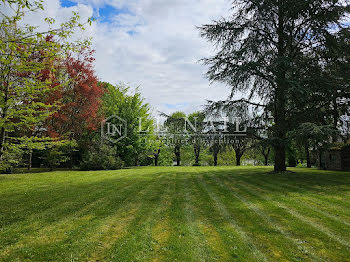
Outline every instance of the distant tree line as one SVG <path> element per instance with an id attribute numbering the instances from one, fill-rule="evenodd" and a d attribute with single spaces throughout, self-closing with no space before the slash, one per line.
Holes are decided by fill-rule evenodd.
<path id="1" fill-rule="evenodd" d="M 217 45 L 219 53 L 202 61 L 210 66 L 207 76 L 212 81 L 221 81 L 232 87 L 232 92 L 226 101 L 208 101 L 203 110 L 186 115 L 183 111 L 169 114 L 160 113 L 165 120 L 161 125 L 163 132 L 159 132 L 151 106 L 146 102 L 139 90 L 122 84 L 113 84 L 99 81 L 93 68 L 94 54 L 90 47 L 90 41 L 72 41 L 72 35 L 77 28 L 82 29 L 92 21 L 82 23 L 78 13 L 73 13 L 71 19 L 54 29 L 55 21 L 50 18 L 45 19 L 50 29 L 45 32 L 38 32 L 38 28 L 22 24 L 25 14 L 43 8 L 41 1 L 0 0 L 1 7 L 7 12 L 0 12 L 0 172 L 11 172 L 16 168 L 79 168 L 85 170 L 114 169 L 131 166 L 162 165 L 267 165 L 274 164 L 276 172 L 284 172 L 287 166 L 303 165 L 310 167 L 315 163 L 313 154 L 322 152 L 336 143 L 348 143 L 350 137 L 349 126 L 350 81 L 349 77 L 350 33 L 348 25 L 342 22 L 349 12 L 348 1 L 265 0 L 261 1 L 244 0 L 234 1 L 233 16 L 200 27 L 202 36 Z M 127 136 L 122 139 L 110 142 L 101 132 L 103 120 L 115 115 L 124 120 Z M 244 94 L 240 100 L 232 99 L 238 94 Z"/>

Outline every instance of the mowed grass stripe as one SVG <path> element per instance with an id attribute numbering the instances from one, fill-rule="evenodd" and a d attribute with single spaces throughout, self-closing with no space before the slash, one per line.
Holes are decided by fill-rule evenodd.
<path id="1" fill-rule="evenodd" d="M 335 182 L 326 178 L 330 176 L 324 176 L 330 172 L 318 170 L 308 170 L 302 169 L 297 173 L 293 173 L 285 175 L 265 174 L 261 174 L 253 179 L 259 178 L 257 181 L 271 182 L 273 184 L 277 183 L 285 188 L 286 192 L 298 192 L 309 195 L 310 194 L 322 200 L 330 203 L 330 205 L 338 204 L 344 208 L 350 209 L 350 174 L 345 172 L 342 173 L 342 181 Z M 311 173 L 312 171 L 321 173 L 317 175 Z M 298 170 L 296 169 L 290 169 L 293 170 Z M 245 178 L 247 176 L 242 176 Z M 248 176 L 251 178 L 253 176 Z"/>
<path id="2" fill-rule="evenodd" d="M 350 185 L 350 172 L 341 172 L 343 171 L 337 172 L 324 170 L 320 170 L 315 168 L 306 168 L 301 169 L 297 168 L 288 169 L 296 174 L 290 174 L 287 176 L 288 180 L 291 176 L 297 175 L 304 179 L 294 180 L 295 182 L 299 181 L 299 185 L 304 183 L 300 183 L 305 179 L 307 181 L 319 182 L 319 185 L 329 185 L 337 188 L 340 193 L 344 190 L 345 196 L 350 196 L 348 189 Z M 285 179 L 284 177 L 281 178 Z"/>
<path id="3" fill-rule="evenodd" d="M 287 219 L 284 219 L 285 223 L 289 223 L 295 219 L 298 221 L 293 229 L 294 231 L 297 227 L 305 236 L 305 231 L 311 232 L 307 236 L 308 242 L 312 242 L 312 245 L 320 247 L 321 244 L 322 249 L 328 249 L 327 254 L 331 254 L 333 258 L 339 256 L 344 258 L 348 258 L 349 254 L 349 243 L 337 235 L 332 232 L 327 228 L 321 225 L 316 223 L 307 217 L 304 216 L 292 208 L 285 205 L 267 196 L 256 192 L 258 191 L 262 191 L 265 189 L 254 187 L 248 184 L 242 185 L 243 182 L 239 182 L 238 185 L 246 188 L 246 191 L 255 196 L 277 207 L 278 208 L 274 210 L 274 214 L 279 214 L 279 213 Z M 311 226 L 312 230 L 308 229 L 307 226 Z M 286 213 L 290 215 L 288 218 L 286 215 Z M 284 214 L 280 212 L 284 210 Z M 337 260 L 339 261 L 347 261 L 345 260 Z M 332 261 L 337 261 L 333 259 L 332 259 Z"/>
<path id="4" fill-rule="evenodd" d="M 237 222 L 234 218 L 228 211 L 225 205 L 221 202 L 219 197 L 214 193 L 213 192 L 203 180 L 203 177 L 199 176 L 198 177 L 197 179 L 200 186 L 206 193 L 209 197 L 212 203 L 218 211 L 219 213 L 239 235 L 245 244 L 249 247 L 250 251 L 254 256 L 257 262 L 258 261 L 268 261 L 267 257 L 259 248 L 256 243 L 248 234 L 243 228 L 239 226 Z M 233 215 L 237 216 L 240 214 L 235 214 Z"/>
<path id="5" fill-rule="evenodd" d="M 10 223 L 2 227 L 0 235 L 2 240 L 1 243 L 3 248 L 9 245 L 13 245 L 33 232 L 45 232 L 46 227 L 53 228 L 56 224 L 56 226 L 68 224 L 69 220 L 85 216 L 105 202 L 104 200 L 112 196 L 111 191 L 114 190 L 125 190 L 133 185 L 128 180 L 123 183 L 119 183 L 109 189 L 107 188 L 104 190 L 87 190 L 92 193 L 86 194 L 85 201 L 81 202 L 75 196 L 76 191 L 72 190 L 69 194 L 62 195 L 63 200 L 61 204 L 52 203 L 50 205 L 46 203 L 45 206 L 49 206 L 51 207 L 43 210 L 42 211 L 39 204 L 37 212 L 33 212 L 18 223 Z M 73 210 L 69 207 L 67 212 L 65 204 L 67 195 L 69 195 L 69 200 L 73 200 L 77 202 L 77 208 Z M 29 206 L 33 201 L 35 202 L 37 198 L 33 198 L 29 195 L 26 202 Z M 21 213 L 24 211 L 16 206 L 17 209 L 13 210 L 13 213 Z M 41 197 L 50 203 L 50 198 Z M 142 183 L 142 181 L 138 181 L 138 183 Z M 11 215 L 7 219 L 11 219 Z"/>
<path id="6" fill-rule="evenodd" d="M 326 259 L 326 261 L 347 261 L 349 251 L 347 247 L 335 241 L 326 234 L 315 227 L 315 224 L 306 223 L 298 218 L 293 214 L 292 214 L 285 208 L 283 208 L 268 197 L 264 197 L 265 193 L 260 194 L 256 192 L 264 192 L 262 187 L 255 186 L 249 183 L 245 184 L 240 178 L 236 180 L 233 176 L 225 174 L 221 178 L 228 181 L 230 185 L 233 185 L 252 202 L 261 207 L 267 213 L 285 227 L 289 228 L 289 232 L 297 238 L 303 240 L 301 244 L 306 246 L 314 252 L 319 257 Z M 282 195 L 281 191 L 279 195 Z"/>
<path id="7" fill-rule="evenodd" d="M 170 185 L 171 183 L 171 173 L 163 176 L 152 184 L 152 190 L 142 198 L 136 200 L 141 203 L 131 222 L 125 225 L 126 234 L 116 240 L 110 249 L 106 251 L 103 261 L 147 261 L 153 252 L 152 235 L 152 228 L 157 224 L 157 220 L 159 217 L 159 213 L 161 209 L 161 202 L 165 195 L 168 194 L 171 189 Z"/>
<path id="8" fill-rule="evenodd" d="M 350 212 L 347 213 L 342 210 L 340 206 L 335 207 L 334 205 L 329 205 L 324 203 L 324 201 L 322 205 L 317 199 L 315 199 L 318 195 L 307 198 L 302 194 L 293 192 L 288 194 L 288 200 L 286 203 L 290 203 L 302 212 L 306 214 L 310 214 L 310 216 L 317 218 L 321 215 L 321 218 L 324 217 L 328 219 L 322 219 L 324 223 L 328 221 L 326 220 L 335 221 L 339 223 L 344 225 L 342 226 L 337 224 L 335 230 L 339 230 L 339 234 L 343 232 L 350 228 L 350 222 L 347 221 L 350 215 Z M 278 184 L 268 184 L 262 181 L 256 182 L 256 184 L 254 180 L 254 184 L 258 186 L 259 185 L 267 189 L 269 189 L 270 195 L 276 192 L 285 190 L 285 186 Z M 336 212 L 337 216 L 336 216 L 328 212 L 322 210 L 326 209 L 329 210 L 330 208 Z M 345 214 L 342 218 L 338 215 L 342 213 Z M 327 223 L 332 227 L 334 223 Z M 287 197 L 285 197 L 280 200 L 284 201 Z M 318 203 L 318 205 L 314 203 Z"/>
<path id="9" fill-rule="evenodd" d="M 208 205 L 208 196 L 202 191 L 197 182 L 198 172 L 193 172 L 187 182 L 187 189 L 190 190 L 190 196 L 192 203 L 192 213 L 194 221 L 196 225 L 196 230 L 198 230 L 197 236 L 199 239 L 194 242 L 193 245 L 201 245 L 201 261 L 228 261 L 237 258 L 241 256 L 237 250 L 238 242 L 238 234 L 226 225 L 229 223 L 224 224 L 219 214 L 213 205 Z"/>
<path id="10" fill-rule="evenodd" d="M 199 226 L 200 221 L 195 210 L 193 192 L 191 182 L 193 179 L 190 173 L 184 172 L 185 173 L 179 172 L 176 175 L 177 181 L 175 191 L 171 203 L 169 213 L 169 225 L 171 228 L 170 235 L 167 244 L 168 249 L 167 252 L 167 259 L 164 261 L 207 261 L 210 254 L 208 247 L 206 244 L 204 236 L 200 233 Z"/>
<path id="11" fill-rule="evenodd" d="M 265 225 L 260 223 L 255 226 L 260 227 L 267 227 L 272 231 L 277 230 L 281 236 L 277 237 L 275 233 L 270 239 L 272 248 L 282 248 L 282 251 L 275 250 L 275 254 L 278 256 L 273 259 L 288 259 L 292 258 L 305 261 L 309 260 L 312 261 L 322 261 L 322 259 L 315 254 L 311 247 L 306 247 L 301 239 L 295 238 L 288 230 L 285 226 L 281 224 L 268 214 L 253 201 L 248 200 L 242 192 L 238 191 L 236 187 L 231 184 L 229 184 L 216 176 L 207 177 L 210 181 L 214 182 L 216 186 L 220 187 L 223 191 L 222 193 L 240 200 L 247 208 L 251 210 L 264 221 Z M 304 256 L 300 257 L 299 252 Z"/>
<path id="12" fill-rule="evenodd" d="M 350 173 L 341 173 L 299 169 L 291 169 L 296 172 L 277 175 L 271 174 L 272 167 L 148 167 L 114 171 L 88 172 L 61 172 L 21 175 L 0 176 L 0 245 L 5 244 L 6 253 L 0 256 L 0 261 L 259 261 L 267 260 L 276 261 L 350 261 L 350 247 L 335 241 L 334 236 L 350 243 L 347 215 L 350 210 L 348 203 Z"/>
<path id="13" fill-rule="evenodd" d="M 189 175 L 185 174 L 186 177 L 183 177 L 182 182 L 182 186 L 184 193 L 184 208 L 186 223 L 188 227 L 189 234 L 190 240 L 188 249 L 190 249 L 193 256 L 193 261 L 206 261 L 210 260 L 211 249 L 208 242 L 205 237 L 205 236 L 201 230 L 202 226 L 205 221 L 200 217 L 199 206 L 200 204 L 198 203 L 200 199 L 196 193 L 195 183 L 194 182 L 195 178 L 198 174 L 198 172 L 194 172 Z"/>
<path id="14" fill-rule="evenodd" d="M 103 173 L 98 173 L 94 172 L 94 177 L 82 175 L 83 178 L 89 179 L 88 182 L 76 175 L 71 175 L 68 171 L 68 177 L 73 177 L 80 181 L 80 184 L 67 179 L 67 184 L 56 182 L 53 177 L 48 178 L 43 174 L 31 174 L 27 176 L 21 175 L 22 180 L 19 181 L 19 184 L 24 184 L 32 190 L 21 190 L 15 185 L 7 184 L 7 178 L 2 180 L 3 188 L 12 190 L 8 193 L 2 189 L 0 193 L 0 197 L 4 200 L 0 203 L 2 210 L 0 223 L 1 227 L 6 227 L 18 221 L 25 222 L 25 220 L 33 218 L 37 220 L 41 218 L 51 219 L 51 222 L 76 211 L 86 206 L 86 203 L 91 203 L 106 196 L 110 192 L 122 187 L 129 183 L 137 182 L 137 179 L 130 179 L 130 175 L 124 173 L 116 175 L 109 175 L 107 176 Z M 65 210 L 61 209 L 59 215 L 53 211 L 59 206 L 66 206 Z M 39 185 L 36 185 L 38 178 L 42 178 Z M 57 180 L 63 175 L 59 171 Z M 34 182 L 28 179 L 34 175 Z M 140 174 L 135 173 L 136 176 L 140 179 Z M 40 186 L 44 183 L 48 185 L 44 187 Z M 15 211 L 12 207 L 16 207 Z"/>
<path id="15" fill-rule="evenodd" d="M 209 257 L 204 261 L 228 261 L 232 260 L 237 261 L 261 261 L 261 257 L 255 253 L 259 253 L 251 242 L 247 242 L 247 239 L 243 236 L 242 238 L 242 232 L 232 225 L 233 219 L 223 216 L 222 210 L 219 209 L 213 199 L 203 187 L 196 176 L 194 179 L 196 188 L 192 189 L 192 191 L 195 196 L 196 215 L 201 224 L 203 239 L 205 239 L 209 249 Z M 221 249 L 225 249 L 225 257 L 217 251 Z M 226 256 L 228 252 L 230 257 Z"/>
<path id="16" fill-rule="evenodd" d="M 98 201 L 99 205 L 88 206 L 91 209 L 84 209 L 84 212 L 75 212 L 66 218 L 50 224 L 44 227 L 36 233 L 28 238 L 25 238 L 14 245 L 11 246 L 10 250 L 4 250 L 5 254 L 10 253 L 9 260 L 10 262 L 12 257 L 18 256 L 18 252 L 25 252 L 25 256 L 31 257 L 32 256 L 39 255 L 38 252 L 44 252 L 46 248 L 48 250 L 57 249 L 56 252 L 60 253 L 64 256 L 72 255 L 76 256 L 73 251 L 69 255 L 70 250 L 63 248 L 67 243 L 74 248 L 74 243 L 78 241 L 81 245 L 81 239 L 87 239 L 85 235 L 94 230 L 111 212 L 117 212 L 122 205 L 130 203 L 127 200 L 136 195 L 150 184 L 154 184 L 154 183 L 158 176 L 148 180 L 142 180 L 131 183 L 129 185 L 121 183 L 118 188 L 116 185 L 114 192 L 106 192 L 105 196 L 102 201 Z M 83 250 L 79 250 L 80 254 L 81 254 Z M 37 241 L 38 239 L 44 241 Z"/>
<path id="17" fill-rule="evenodd" d="M 109 189 L 105 185 L 102 191 L 96 187 L 96 183 L 88 183 L 78 184 L 69 182 L 69 184 L 55 183 L 51 184 L 51 180 L 47 178 L 43 173 L 39 175 L 44 177 L 38 186 L 37 183 L 37 179 L 34 179 L 35 182 L 30 181 L 22 174 L 23 180 L 18 184 L 24 184 L 26 188 L 30 188 L 30 190 L 21 190 L 21 186 L 18 187 L 4 179 L 2 182 L 3 188 L 7 189 L 11 188 L 11 191 L 7 193 L 5 189 L 1 191 L 0 196 L 3 201 L 1 202 L 2 212 L 0 215 L 1 227 L 6 227 L 19 221 L 24 222 L 27 218 L 29 221 L 32 217 L 36 220 L 41 217 L 46 217 L 56 209 L 58 204 L 62 204 L 62 202 L 70 204 L 73 202 L 75 206 L 71 207 L 75 210 L 77 210 L 82 206 L 87 202 L 92 202 L 104 196 L 105 191 Z M 118 182 L 123 180 L 127 175 L 123 176 L 119 176 L 112 181 L 114 182 Z M 83 193 L 87 190 L 90 194 L 84 194 L 84 198 L 79 198 L 79 192 Z M 58 219 L 58 215 L 65 215 L 63 211 L 59 214 L 55 214 L 51 219 Z M 44 187 L 40 186 L 44 183 L 48 185 Z M 98 183 L 103 183 L 102 177 Z M 16 210 L 12 210 L 15 205 Z M 33 208 L 37 212 L 32 212 Z M 71 209 L 67 211 L 71 214 Z M 74 202 L 72 200 L 74 195 Z M 92 189 L 90 185 L 93 185 Z M 79 202 L 80 199 L 83 202 Z"/>
<path id="18" fill-rule="evenodd" d="M 297 198 L 304 203 L 304 206 L 307 206 L 317 212 L 327 217 L 338 221 L 348 226 L 350 223 L 349 216 L 350 218 L 350 208 L 346 207 L 349 205 L 350 201 L 339 199 L 338 191 L 333 192 L 334 195 L 330 195 L 323 194 L 317 193 L 319 194 L 312 193 L 315 191 L 313 187 L 308 187 L 307 182 L 298 186 L 293 186 L 288 184 L 288 181 L 281 181 L 281 178 L 273 175 L 265 176 L 258 176 L 254 179 L 250 176 L 248 177 L 235 174 L 235 180 L 240 181 L 246 181 L 252 184 L 259 185 L 257 186 L 263 185 L 269 188 L 277 193 L 283 193 L 284 195 L 288 193 L 288 197 L 293 200 Z M 328 188 L 324 188 L 324 192 L 317 188 L 317 192 L 322 192 L 320 193 L 329 192 Z M 337 215 L 335 216 L 328 211 L 332 211 Z M 337 199 L 334 198 L 336 194 Z M 332 198 L 330 200 L 329 196 Z M 348 189 L 350 190 L 350 186 Z"/>
<path id="19" fill-rule="evenodd" d="M 265 189 L 264 193 L 269 195 L 271 199 L 272 198 L 280 203 L 282 202 L 286 205 L 293 210 L 306 216 L 311 220 L 309 221 L 328 228 L 330 229 L 324 229 L 328 232 L 332 234 L 339 234 L 343 244 L 347 242 L 349 246 L 350 240 L 348 237 L 350 234 L 349 227 L 347 226 L 347 222 L 333 215 L 318 209 L 305 203 L 296 195 L 290 193 L 289 192 L 287 196 L 281 195 L 277 197 L 275 192 L 280 192 L 284 190 L 284 186 L 276 183 L 267 183 L 263 181 L 251 181 L 250 185 L 260 186 L 260 190 Z M 335 232 L 331 233 L 330 230 Z"/>
<path id="20" fill-rule="evenodd" d="M 120 207 L 110 216 L 100 222 L 98 227 L 86 237 L 87 240 L 92 239 L 94 241 L 88 241 L 86 245 L 90 246 L 87 250 L 88 255 L 85 257 L 89 261 L 104 261 L 104 254 L 108 252 L 114 245 L 116 241 L 127 234 L 127 226 L 136 218 L 137 214 L 142 207 L 143 199 L 153 192 L 155 187 L 155 184 L 163 177 L 167 176 L 167 174 L 162 174 L 157 176 L 156 176 L 146 184 L 140 185 L 140 190 L 136 192 L 124 193 L 126 197 Z"/>
<path id="21" fill-rule="evenodd" d="M 307 189 L 293 186 L 286 185 L 285 183 L 277 185 L 269 183 L 271 190 L 278 192 L 277 189 L 280 191 L 288 192 L 288 188 L 289 189 L 293 190 L 287 195 L 291 196 L 298 201 L 301 201 L 307 206 L 311 209 L 323 215 L 338 221 L 350 227 L 350 209 L 346 208 L 347 200 L 342 200 L 335 202 L 322 195 L 318 194 L 310 193 Z M 250 183 L 254 183 L 259 186 L 261 185 L 261 181 L 247 180 Z"/>

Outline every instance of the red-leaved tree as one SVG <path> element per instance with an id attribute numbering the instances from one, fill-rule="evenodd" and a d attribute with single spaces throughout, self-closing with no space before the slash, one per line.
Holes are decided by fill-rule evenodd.
<path id="1" fill-rule="evenodd" d="M 49 121 L 48 130 L 51 137 L 57 137 L 65 135 L 72 139 L 79 140 L 83 134 L 96 130 L 100 124 L 102 117 L 99 113 L 99 109 L 101 102 L 101 98 L 104 92 L 103 87 L 99 85 L 93 66 L 93 55 L 94 51 L 83 49 L 76 56 L 70 55 L 66 58 L 58 72 L 60 80 L 60 87 L 52 93 L 52 97 L 50 99 L 58 102 L 58 110 L 51 117 Z"/>

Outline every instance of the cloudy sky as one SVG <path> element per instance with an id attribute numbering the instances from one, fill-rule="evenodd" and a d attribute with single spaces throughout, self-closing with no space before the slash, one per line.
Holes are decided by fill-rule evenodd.
<path id="1" fill-rule="evenodd" d="M 199 37 L 199 33 L 196 27 L 229 14 L 230 0 L 45 0 L 45 11 L 26 18 L 37 25 L 42 24 L 43 18 L 47 16 L 55 18 L 57 22 L 61 22 L 68 18 L 72 11 L 78 11 L 84 21 L 89 17 L 93 17 L 97 20 L 83 33 L 93 37 L 93 47 L 96 51 L 96 58 L 95 69 L 100 80 L 115 84 L 123 82 L 140 89 L 146 99 L 152 106 L 154 112 L 160 111 L 168 113 L 178 110 L 189 112 L 200 109 L 207 99 L 213 100 L 224 99 L 229 93 L 228 88 L 222 84 L 218 83 L 210 84 L 204 76 L 206 68 L 198 62 L 201 58 L 211 55 L 215 50 L 212 45 Z"/>

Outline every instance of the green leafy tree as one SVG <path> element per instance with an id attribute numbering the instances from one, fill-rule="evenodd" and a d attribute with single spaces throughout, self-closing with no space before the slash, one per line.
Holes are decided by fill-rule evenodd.
<path id="1" fill-rule="evenodd" d="M 232 88 L 230 99 L 238 92 L 249 94 L 247 99 L 241 99 L 234 102 L 238 103 L 255 104 L 256 106 L 265 108 L 270 111 L 274 119 L 272 129 L 275 158 L 275 172 L 282 172 L 286 170 L 286 155 L 287 133 L 295 127 L 293 123 L 298 116 L 295 111 L 294 102 L 302 101 L 302 99 L 315 91 L 305 84 L 306 80 L 311 80 L 307 76 L 309 66 L 320 60 L 318 50 L 326 45 L 326 36 L 332 34 L 332 29 L 346 27 L 340 22 L 349 12 L 349 1 L 335 0 L 312 0 L 308 1 L 300 0 L 264 0 L 260 1 L 250 0 L 235 0 L 233 3 L 232 14 L 229 19 L 222 19 L 211 24 L 200 27 L 202 37 L 216 44 L 218 51 L 213 57 L 204 59 L 204 63 L 210 66 L 207 74 L 210 81 L 219 81 L 229 84 Z M 258 98 L 262 103 L 255 103 Z"/>
<path id="2" fill-rule="evenodd" d="M 47 145 L 50 141 L 49 137 L 45 136 L 45 120 L 55 111 L 55 104 L 48 102 L 47 98 L 53 90 L 52 77 L 44 77 L 44 75 L 54 75 L 57 66 L 56 62 L 66 55 L 67 51 L 74 51 L 76 46 L 87 46 L 89 41 L 73 42 L 69 39 L 76 27 L 83 28 L 78 14 L 74 12 L 72 18 L 55 29 L 51 28 L 55 22 L 52 18 L 45 18 L 50 30 L 43 32 L 39 32 L 37 27 L 29 25 L 21 25 L 26 12 L 34 12 L 39 9 L 43 9 L 42 1 L 0 0 L 1 6 L 7 8 L 9 12 L 0 12 L 0 162 L 8 160 L 4 155 L 10 156 L 7 151 L 16 152 L 26 148 L 30 156 L 33 149 Z"/>
<path id="3" fill-rule="evenodd" d="M 194 152 L 195 160 L 195 166 L 199 166 L 200 164 L 200 156 L 201 150 L 203 146 L 203 136 L 205 129 L 206 126 L 205 121 L 205 114 L 202 112 L 194 112 L 188 116 L 188 121 L 191 126 L 188 130 L 190 134 L 190 142 L 192 143 Z"/>
<path id="4" fill-rule="evenodd" d="M 161 114 L 166 117 L 166 120 L 164 124 L 168 138 L 168 142 L 173 146 L 177 166 L 181 166 L 181 149 L 184 144 L 188 141 L 188 135 L 186 131 L 186 114 L 182 112 L 175 112 L 171 115 Z"/>
<path id="5" fill-rule="evenodd" d="M 114 86 L 108 83 L 103 83 L 106 92 L 103 98 L 102 108 L 104 116 L 107 118 L 114 115 L 119 117 L 125 121 L 127 126 L 127 136 L 113 145 L 117 151 L 118 156 L 124 161 L 127 166 L 136 166 L 140 165 L 141 159 L 143 157 L 149 158 L 149 151 L 154 140 L 154 123 L 149 104 L 145 102 L 141 94 L 138 90 L 134 90 L 133 95 L 131 88 L 122 84 Z"/>
<path id="6" fill-rule="evenodd" d="M 312 167 L 310 156 L 310 148 L 313 148 L 315 150 L 322 150 L 322 148 L 327 147 L 328 142 L 330 137 L 334 137 L 337 133 L 335 129 L 331 126 L 320 126 L 314 123 L 302 123 L 298 129 L 290 133 L 290 137 L 294 138 L 295 142 L 299 146 L 304 150 L 307 162 L 307 167 L 310 168 Z"/>
<path id="7" fill-rule="evenodd" d="M 161 136 L 155 135 L 154 134 L 153 141 L 150 145 L 151 157 L 152 158 L 154 159 L 154 166 L 158 166 L 159 164 L 159 158 L 161 153 L 165 146 L 164 142 Z"/>

